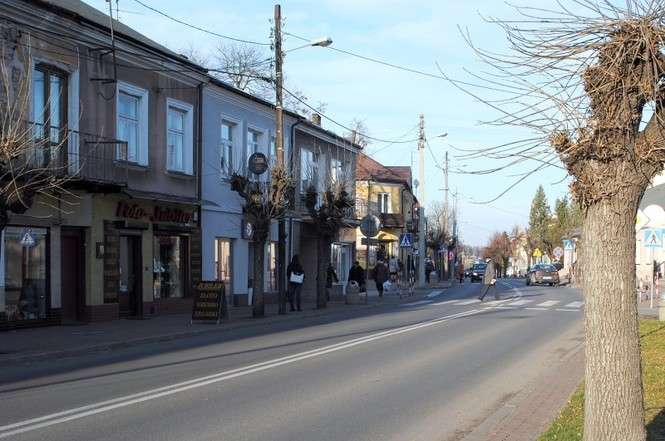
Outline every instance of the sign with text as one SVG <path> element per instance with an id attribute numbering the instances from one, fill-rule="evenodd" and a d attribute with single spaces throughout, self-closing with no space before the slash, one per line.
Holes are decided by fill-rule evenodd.
<path id="1" fill-rule="evenodd" d="M 215 321 L 218 325 L 223 317 L 224 319 L 227 314 L 226 308 L 225 287 L 224 282 L 220 281 L 199 281 L 195 286 L 195 290 L 192 315 L 192 321 L 196 320 L 209 321 Z"/>
<path id="2" fill-rule="evenodd" d="M 194 210 L 184 210 L 179 208 L 155 205 L 152 209 L 148 209 L 136 203 L 130 203 L 123 201 L 119 201 L 116 208 L 116 217 L 135 220 L 145 220 L 156 223 L 167 223 L 190 224 L 194 223 Z"/>

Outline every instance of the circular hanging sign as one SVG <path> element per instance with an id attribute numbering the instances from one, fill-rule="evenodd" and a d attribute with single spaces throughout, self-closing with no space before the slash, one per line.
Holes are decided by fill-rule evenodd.
<path id="1" fill-rule="evenodd" d="M 365 236 L 369 238 L 375 237 L 378 233 L 381 225 L 380 221 L 378 217 L 373 215 L 367 215 L 361 220 L 360 227 L 361 233 Z"/>
<path id="2" fill-rule="evenodd" d="M 263 174 L 268 168 L 269 164 L 266 155 L 260 152 L 257 152 L 252 154 L 249 158 L 248 163 L 249 170 L 253 173 L 259 175 Z"/>

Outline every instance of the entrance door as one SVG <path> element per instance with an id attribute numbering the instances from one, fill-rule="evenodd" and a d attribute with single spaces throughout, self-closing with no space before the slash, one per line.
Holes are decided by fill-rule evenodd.
<path id="1" fill-rule="evenodd" d="M 120 236 L 120 243 L 119 270 L 120 274 L 119 293 L 118 297 L 121 316 L 142 316 L 142 273 L 141 236 L 128 236 Z"/>
<path id="2" fill-rule="evenodd" d="M 62 318 L 63 322 L 69 322 L 78 321 L 83 319 L 83 311 L 85 303 L 84 256 L 84 246 L 83 231 L 78 229 L 63 229 L 61 233 L 61 290 Z"/>

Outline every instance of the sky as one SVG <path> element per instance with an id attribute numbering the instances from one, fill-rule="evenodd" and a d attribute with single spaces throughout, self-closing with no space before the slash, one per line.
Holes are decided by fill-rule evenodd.
<path id="1" fill-rule="evenodd" d="M 466 163 L 459 158 L 462 149 L 482 148 L 525 138 L 525 132 L 519 129 L 491 128 L 479 122 L 495 119 L 496 113 L 484 104 L 458 90 L 447 81 L 398 70 L 319 47 L 310 47 L 287 53 L 284 68 L 288 86 L 302 91 L 312 104 L 326 102 L 325 115 L 348 126 L 354 117 L 364 121 L 371 136 L 388 140 L 417 138 L 418 114 L 424 114 L 426 135 L 431 149 L 425 149 L 425 205 L 428 209 L 433 201 L 443 201 L 443 172 L 437 165 L 442 165 L 445 152 L 449 152 L 451 174 L 449 180 L 450 193 L 458 192 L 459 224 L 461 240 L 471 245 L 484 245 L 493 232 L 507 230 L 516 225 L 526 226 L 531 201 L 538 185 L 542 183 L 551 205 L 568 191 L 568 181 L 563 169 L 551 167 L 527 179 L 491 205 L 477 203 L 492 199 L 506 189 L 525 168 L 510 169 L 482 176 L 459 173 L 461 169 L 488 169 L 497 165 L 487 158 Z M 500 50 L 507 46 L 501 30 L 484 21 L 482 17 L 493 16 L 509 19 L 516 15 L 509 5 L 497 0 L 391 0 L 284 0 L 281 4 L 286 32 L 311 39 L 330 36 L 335 47 L 417 70 L 438 74 L 437 62 L 449 77 L 461 80 L 472 80 L 467 70 L 481 74 L 485 69 L 463 38 L 459 29 L 467 30 L 477 47 Z M 274 2 L 265 0 L 190 0 L 140 0 L 145 3 L 183 21 L 226 35 L 261 42 L 269 42 Z M 133 0 L 118 0 L 119 20 L 174 51 L 192 46 L 202 53 L 208 53 L 225 40 L 189 28 L 158 15 Z M 417 143 L 391 144 L 372 142 L 365 151 L 385 165 L 413 165 L 416 177 L 418 172 Z M 300 41 L 286 35 L 283 46 L 285 50 L 303 45 Z M 83 0 L 91 5 L 108 13 L 107 0 Z M 530 6 L 551 6 L 551 0 L 517 1 Z M 324 119 L 323 127 L 343 134 L 345 130 Z M 446 138 L 436 137 L 447 132 Z"/>

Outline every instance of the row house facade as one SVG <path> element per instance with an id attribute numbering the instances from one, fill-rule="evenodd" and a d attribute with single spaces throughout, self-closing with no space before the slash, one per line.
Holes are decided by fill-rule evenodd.
<path id="1" fill-rule="evenodd" d="M 261 151 L 274 161 L 274 106 L 210 77 L 201 67 L 82 2 L 67 0 L 8 0 L 0 3 L 0 36 L 3 50 L 2 61 L 15 78 L 24 78 L 29 84 L 29 123 L 34 129 L 34 145 L 29 160 L 63 180 L 61 191 L 37 197 L 24 213 L 9 213 L 9 222 L 0 239 L 0 328 L 118 319 L 190 310 L 194 283 L 201 279 L 226 281 L 232 305 L 252 304 L 252 264 L 251 229 L 243 220 L 241 199 L 229 188 L 230 173 L 245 170 L 250 153 Z M 321 190 L 333 180 L 344 181 L 352 192 L 358 146 L 321 127 L 321 123 L 287 111 L 284 124 L 286 159 L 295 183 L 296 197 L 287 217 L 288 259 L 299 253 L 306 268 L 305 299 L 315 297 L 316 230 L 299 197 L 304 185 L 312 183 Z M 344 230 L 330 252 L 343 282 L 354 255 L 356 216 L 351 210 Z M 276 226 L 265 249 L 267 302 L 277 297 Z"/>
<path id="2" fill-rule="evenodd" d="M 386 166 L 362 153 L 358 158 L 355 175 L 356 181 L 356 205 L 358 214 L 361 218 L 368 214 L 377 216 L 382 224 L 377 236 L 368 242 L 366 237 L 362 234 L 359 227 L 356 231 L 356 248 L 358 252 L 358 257 L 363 267 L 373 268 L 376 264 L 378 256 L 383 253 L 385 259 L 394 256 L 406 265 L 415 262 L 413 255 L 413 248 L 400 247 L 399 241 L 401 233 L 411 233 L 414 248 L 417 236 L 418 220 L 418 202 L 412 190 L 412 172 L 410 166 Z"/>
<path id="3" fill-rule="evenodd" d="M 105 320 L 189 309 L 192 282 L 200 278 L 201 262 L 199 192 L 199 132 L 200 92 L 207 78 L 200 68 L 84 3 L 60 0 L 10 0 L 0 3 L 0 24 L 2 28 L 3 61 L 15 77 L 26 78 L 30 88 L 29 122 L 34 128 L 34 147 L 29 160 L 65 180 L 59 195 L 38 197 L 24 214 L 11 213 L 2 240 L 2 261 L 0 265 L 0 316 L 9 327 L 44 323 Z"/>

